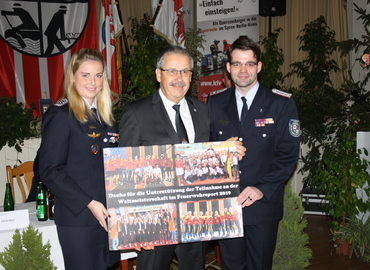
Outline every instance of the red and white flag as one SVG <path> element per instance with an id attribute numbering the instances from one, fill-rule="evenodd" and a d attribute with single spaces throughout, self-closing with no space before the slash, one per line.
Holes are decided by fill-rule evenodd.
<path id="1" fill-rule="evenodd" d="M 163 0 L 161 4 L 156 5 L 159 11 L 155 20 L 154 25 L 154 29 L 157 33 L 166 38 L 168 42 L 174 45 L 179 45 L 185 48 L 185 36 L 184 13 L 182 0 Z M 154 0 L 152 4 L 159 1 Z"/>
<path id="2" fill-rule="evenodd" d="M 82 48 L 91 48 L 98 49 L 98 43 L 96 25 L 96 11 L 95 0 L 75 0 L 67 1 L 63 0 L 47 1 L 39 1 L 35 0 L 23 1 L 2 0 L 0 10 L 0 34 L 2 38 L 0 42 L 0 95 L 7 96 L 16 96 L 18 102 L 22 102 L 28 108 L 30 103 L 34 103 L 38 107 L 40 99 L 51 99 L 55 102 L 61 97 L 63 90 L 64 72 L 72 54 Z M 39 110 L 35 113 L 40 114 Z"/>
<path id="3" fill-rule="evenodd" d="M 105 59 L 107 67 L 107 71 L 108 79 L 110 83 L 111 90 L 118 95 L 119 91 L 118 78 L 117 69 L 116 42 L 116 36 L 122 29 L 122 25 L 119 18 L 117 7 L 114 0 L 102 0 L 101 3 L 100 28 L 99 47 Z"/>

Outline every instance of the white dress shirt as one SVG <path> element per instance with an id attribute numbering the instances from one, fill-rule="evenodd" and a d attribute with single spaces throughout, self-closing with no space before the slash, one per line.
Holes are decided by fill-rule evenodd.
<path id="1" fill-rule="evenodd" d="M 245 96 L 245 97 L 247 101 L 248 109 L 250 109 L 251 105 L 259 87 L 259 83 L 257 81 L 257 84 L 250 90 L 249 90 Z M 241 98 L 242 97 L 241 93 L 237 90 L 236 89 L 235 94 L 236 100 L 238 112 L 239 118 L 240 120 L 242 108 L 243 106 L 243 102 Z"/>
<path id="2" fill-rule="evenodd" d="M 189 143 L 194 143 L 195 137 L 195 132 L 193 123 L 189 108 L 189 107 L 184 97 L 179 103 L 175 103 L 169 100 L 163 93 L 161 89 L 159 89 L 159 93 L 172 124 L 175 130 L 176 130 L 175 119 L 176 112 L 172 107 L 173 105 L 178 104 L 180 105 L 180 112 L 181 118 L 185 126 L 187 133 L 189 141 Z"/>

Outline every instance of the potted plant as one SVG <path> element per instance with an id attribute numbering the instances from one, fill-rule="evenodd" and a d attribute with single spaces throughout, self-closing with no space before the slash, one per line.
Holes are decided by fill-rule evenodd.
<path id="1" fill-rule="evenodd" d="M 302 165 L 301 172 L 306 174 L 303 181 L 311 188 L 316 187 L 312 182 L 312 177 L 316 174 L 318 161 L 319 160 L 323 142 L 325 141 L 327 131 L 325 124 L 328 116 L 335 118 L 341 115 L 341 113 L 344 101 L 343 94 L 340 90 L 335 88 L 330 76 L 340 70 L 337 63 L 331 57 L 336 48 L 332 45 L 337 42 L 335 38 L 335 32 L 328 26 L 324 17 L 320 16 L 315 20 L 306 24 L 304 28 L 300 31 L 301 35 L 298 37 L 301 45 L 299 49 L 308 56 L 302 61 L 291 63 L 291 71 L 285 77 L 297 78 L 301 83 L 298 88 L 294 88 L 287 91 L 293 93 L 294 100 L 296 102 L 302 130 L 301 142 L 308 147 L 308 151 L 302 155 L 303 167 Z"/>
<path id="2" fill-rule="evenodd" d="M 3 146 L 7 145 L 10 147 L 14 147 L 18 152 L 22 152 L 22 147 L 24 140 L 33 137 L 39 137 L 39 132 L 38 128 L 39 126 L 39 118 L 34 116 L 33 112 L 36 108 L 34 104 L 30 104 L 30 108 L 26 108 L 22 103 L 18 103 L 14 97 L 10 97 L 0 96 L 0 116 L 1 114 L 0 123 L 0 151 Z"/>
<path id="3" fill-rule="evenodd" d="M 277 42 L 279 35 L 283 28 L 278 28 L 273 32 L 269 32 L 267 37 L 260 36 L 259 44 L 261 47 L 261 62 L 263 63 L 263 67 L 259 74 L 258 73 L 259 78 L 258 78 L 261 83 L 270 88 L 274 88 L 281 89 L 281 85 L 283 85 L 284 79 L 283 73 L 278 69 L 283 65 L 284 61 L 284 55 L 282 49 L 277 46 Z"/>
<path id="4" fill-rule="evenodd" d="M 314 183 L 318 185 L 325 193 L 325 197 L 328 202 L 325 206 L 327 213 L 333 217 L 337 224 L 343 226 L 347 218 L 352 217 L 363 211 L 370 209 L 370 201 L 366 200 L 358 196 L 358 189 L 362 189 L 368 196 L 370 193 L 370 187 L 364 185 L 370 180 L 370 176 L 367 170 L 370 163 L 359 155 L 363 152 L 367 155 L 367 150 L 356 149 L 356 139 L 357 123 L 361 121 L 356 115 L 348 115 L 344 117 L 330 120 L 326 126 L 326 140 L 322 143 L 323 151 L 320 159 L 317 165 L 317 169 L 313 177 Z"/>
<path id="5" fill-rule="evenodd" d="M 334 234 L 333 239 L 341 243 L 347 241 L 349 245 L 349 258 L 351 258 L 354 252 L 358 258 L 362 258 L 365 262 L 370 263 L 370 220 L 368 217 L 365 221 L 364 217 L 361 219 L 357 217 L 352 217 L 347 220 L 346 225 L 340 230 Z"/>

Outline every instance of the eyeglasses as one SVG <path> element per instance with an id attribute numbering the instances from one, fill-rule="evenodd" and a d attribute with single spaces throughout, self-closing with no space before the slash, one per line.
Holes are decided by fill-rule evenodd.
<path id="1" fill-rule="evenodd" d="M 232 62 L 230 63 L 232 67 L 239 68 L 240 68 L 245 65 L 247 68 L 251 68 L 257 65 L 257 63 L 255 62 L 249 62 L 245 63 L 237 62 Z"/>
<path id="2" fill-rule="evenodd" d="M 172 77 L 178 76 L 178 73 L 180 73 L 180 75 L 186 77 L 190 77 L 192 74 L 192 70 L 180 70 L 172 69 L 168 69 L 159 68 L 161 71 L 165 71 L 168 76 L 174 76 Z"/>

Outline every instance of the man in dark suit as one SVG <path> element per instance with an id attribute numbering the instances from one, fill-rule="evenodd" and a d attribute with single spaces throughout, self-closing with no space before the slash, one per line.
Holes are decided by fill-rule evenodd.
<path id="1" fill-rule="evenodd" d="M 129 234 L 129 227 L 126 219 L 123 219 L 123 223 L 121 227 L 121 230 L 119 234 L 119 244 L 123 246 L 126 246 L 129 242 L 129 238 L 128 240 Z"/>
<path id="2" fill-rule="evenodd" d="M 220 241 L 223 270 L 268 270 L 272 268 L 272 259 L 276 243 L 278 224 L 283 214 L 283 207 L 284 185 L 289 178 L 298 160 L 300 131 L 297 110 L 294 100 L 290 98 L 290 94 L 274 89 L 270 89 L 259 83 L 257 77 L 262 67 L 260 60 L 260 50 L 256 43 L 242 35 L 231 46 L 229 50 L 229 62 L 225 65 L 230 73 L 235 85 L 224 92 L 210 96 L 209 103 L 211 122 L 211 140 L 221 141 L 232 136 L 238 136 L 247 150 L 246 156 L 240 161 L 240 183 L 241 193 L 236 200 L 243 208 L 244 237 Z"/>
<path id="3" fill-rule="evenodd" d="M 187 50 L 177 46 L 170 46 L 165 48 L 158 58 L 157 67 L 155 71 L 157 80 L 160 84 L 159 90 L 152 95 L 140 99 L 124 106 L 123 113 L 119 128 L 120 136 L 120 146 L 130 146 L 175 144 L 183 142 L 187 135 L 188 142 L 205 142 L 209 141 L 209 113 L 207 105 L 197 100 L 185 96 L 190 86 L 193 64 L 193 59 Z M 168 268 L 175 252 L 178 258 L 180 270 L 199 270 L 204 269 L 205 264 L 206 242 L 162 246 L 156 247 L 152 250 L 143 250 L 139 252 L 137 262 L 138 270 L 163 270 Z M 179 103 L 181 117 L 186 129 L 186 135 L 180 138 L 176 130 L 175 118 L 176 112 L 172 106 Z"/>

